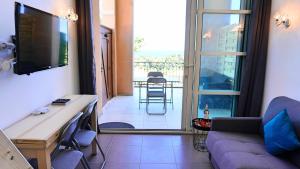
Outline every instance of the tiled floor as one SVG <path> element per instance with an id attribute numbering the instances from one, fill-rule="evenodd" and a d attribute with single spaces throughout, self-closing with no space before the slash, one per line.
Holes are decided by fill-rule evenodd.
<path id="1" fill-rule="evenodd" d="M 192 140 L 192 135 L 101 135 L 98 137 L 107 157 L 107 163 L 104 169 L 212 169 L 211 165 L 208 158 L 208 154 L 203 152 L 199 152 L 193 149 Z M 100 155 L 94 156 L 89 155 L 92 148 L 88 147 L 85 151 L 92 169 L 98 169 L 103 159 L 102 159 Z M 82 166 L 78 166 L 78 169 L 82 169 Z"/>
<path id="2" fill-rule="evenodd" d="M 111 100 L 105 105 L 103 109 L 103 113 L 99 115 L 99 123 L 112 122 L 125 122 L 134 125 L 136 129 L 181 129 L 182 95 L 182 88 L 174 88 L 174 107 L 172 110 L 172 105 L 170 104 L 167 105 L 167 111 L 166 115 L 148 115 L 145 110 L 145 104 L 141 104 L 140 110 L 139 108 L 138 99 L 138 88 L 135 88 L 133 96 L 120 96 L 116 97 Z M 149 110 L 154 113 L 162 112 L 162 104 L 150 104 Z M 141 91 L 143 99 L 145 96 L 145 89 Z M 168 95 L 166 96 L 170 97 L 170 92 L 168 89 Z"/>

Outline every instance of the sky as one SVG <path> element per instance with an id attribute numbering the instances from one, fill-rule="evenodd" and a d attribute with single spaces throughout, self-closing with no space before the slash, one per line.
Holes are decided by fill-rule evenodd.
<path id="1" fill-rule="evenodd" d="M 186 0 L 134 0 L 134 37 L 140 36 L 144 38 L 144 44 L 140 51 L 184 51 L 185 35 L 185 28 L 186 6 Z"/>
<path id="2" fill-rule="evenodd" d="M 134 0 L 134 37 L 143 37 L 145 41 L 140 51 L 142 52 L 147 51 L 160 51 L 177 52 L 179 51 L 183 53 L 184 49 L 185 40 L 186 4 L 186 0 Z M 229 3 L 231 2 L 230 9 L 240 9 L 240 0 L 233 0 L 229 1 L 225 0 Z M 238 23 L 239 15 L 229 15 L 232 23 Z M 210 3 L 219 3 L 215 0 Z"/>

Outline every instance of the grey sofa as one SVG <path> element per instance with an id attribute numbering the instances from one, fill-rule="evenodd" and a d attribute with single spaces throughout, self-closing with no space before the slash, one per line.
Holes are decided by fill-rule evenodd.
<path id="1" fill-rule="evenodd" d="M 278 97 L 272 100 L 263 118 L 217 118 L 212 120 L 212 131 L 209 132 L 206 142 L 207 147 L 211 161 L 215 169 L 293 169 L 300 168 L 300 149 L 293 152 L 283 154 L 279 156 L 273 156 L 266 151 L 263 138 L 263 125 L 269 121 L 278 113 L 284 109 L 286 109 L 296 131 L 298 138 L 300 138 L 300 102 L 286 97 Z"/>

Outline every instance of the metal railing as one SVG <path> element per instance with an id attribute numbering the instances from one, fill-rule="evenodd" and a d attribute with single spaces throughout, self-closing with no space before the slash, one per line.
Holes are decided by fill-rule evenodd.
<path id="1" fill-rule="evenodd" d="M 184 63 L 182 62 L 134 62 L 133 66 L 134 76 L 134 80 L 141 80 L 146 78 L 144 77 L 147 77 L 148 72 L 154 71 L 158 71 L 163 73 L 165 78 L 168 80 L 180 81 L 176 84 L 176 87 L 182 87 L 183 85 L 183 79 Z"/>

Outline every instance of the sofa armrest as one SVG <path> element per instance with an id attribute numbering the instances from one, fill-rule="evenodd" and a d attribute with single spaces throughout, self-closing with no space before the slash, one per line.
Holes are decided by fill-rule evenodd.
<path id="1" fill-rule="evenodd" d="M 227 118 L 223 118 L 219 117 L 221 118 L 216 118 L 212 119 L 212 125 L 211 130 L 214 131 L 236 132 L 239 132 L 251 134 L 258 134 L 260 133 L 260 129 L 262 122 L 262 118 L 260 117 L 237 117 Z"/>

